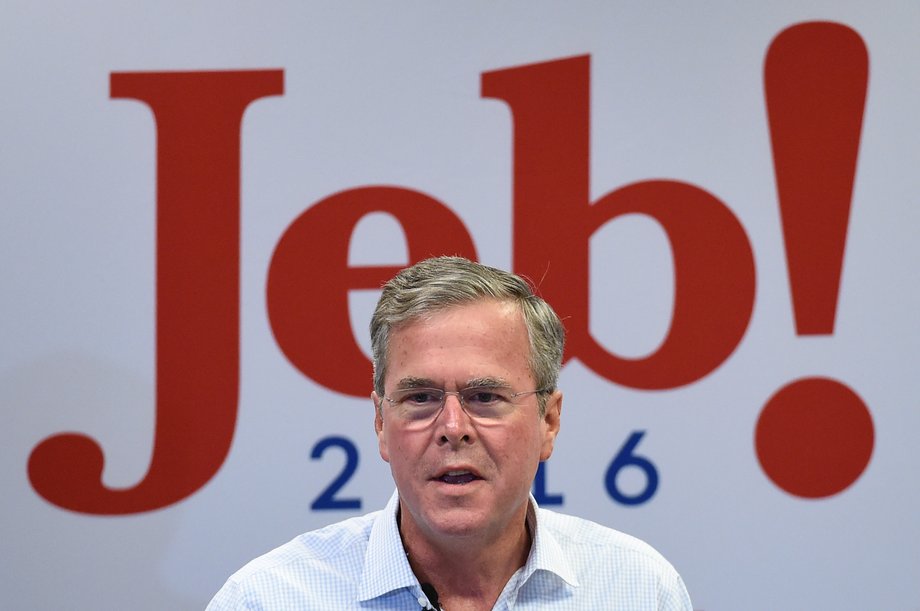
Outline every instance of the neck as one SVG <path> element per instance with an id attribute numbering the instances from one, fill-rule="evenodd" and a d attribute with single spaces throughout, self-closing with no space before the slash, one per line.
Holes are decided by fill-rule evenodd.
<path id="1" fill-rule="evenodd" d="M 436 589 L 443 608 L 452 611 L 467 609 L 492 609 L 503 589 L 513 574 L 525 564 L 531 548 L 531 535 L 526 523 L 526 507 L 518 519 L 498 536 L 487 540 L 465 537 L 440 539 L 425 536 L 407 523 L 400 531 L 411 567 L 421 583 L 430 583 Z"/>

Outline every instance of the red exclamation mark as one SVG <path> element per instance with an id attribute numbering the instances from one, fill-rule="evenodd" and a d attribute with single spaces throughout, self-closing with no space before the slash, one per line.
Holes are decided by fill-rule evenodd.
<path id="1" fill-rule="evenodd" d="M 868 55 L 861 37 L 847 26 L 826 22 L 812 22 L 795 25 L 778 34 L 768 50 L 765 65 L 765 91 L 792 301 L 797 335 L 833 335 L 868 77 Z M 874 443 L 874 428 L 869 410 L 859 396 L 844 383 L 826 378 L 808 377 L 792 381 L 769 398 L 760 415 L 755 434 L 756 451 L 763 470 L 776 485 L 792 495 L 811 498 L 825 497 L 841 492 L 857 480 L 869 463 Z"/>

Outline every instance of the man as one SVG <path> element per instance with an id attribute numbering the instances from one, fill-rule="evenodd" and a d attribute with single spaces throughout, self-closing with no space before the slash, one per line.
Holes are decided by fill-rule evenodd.
<path id="1" fill-rule="evenodd" d="M 632 537 L 588 521 L 538 508 L 529 492 L 539 461 L 549 459 L 560 424 L 562 394 L 556 387 L 563 352 L 564 330 L 555 312 L 518 276 L 456 257 L 428 259 L 400 272 L 385 286 L 371 321 L 374 379 L 375 426 L 381 457 L 390 464 L 397 490 L 384 510 L 307 533 L 255 560 L 231 577 L 207 609 L 445 609 L 450 611 L 504 609 L 562 609 L 693 610 L 686 589 L 673 567 L 650 546 Z"/>

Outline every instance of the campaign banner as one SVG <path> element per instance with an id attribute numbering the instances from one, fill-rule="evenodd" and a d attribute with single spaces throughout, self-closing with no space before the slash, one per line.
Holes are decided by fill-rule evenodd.
<path id="1" fill-rule="evenodd" d="M 230 574 L 248 561 L 308 530 L 382 508 L 395 487 L 374 438 L 369 321 L 381 284 L 403 267 L 432 255 L 457 254 L 527 276 L 562 317 L 567 329 L 561 432 L 553 455 L 537 472 L 532 491 L 540 504 L 639 536 L 661 551 L 682 574 L 697 610 L 920 610 L 920 374 L 920 205 L 920 14 L 913 2 L 647 3 L 607 2 L 67 3 L 10 2 L 1 9 L 0 62 L 4 79 L 0 120 L 0 368 L 3 606 L 18 609 L 202 609 Z"/>

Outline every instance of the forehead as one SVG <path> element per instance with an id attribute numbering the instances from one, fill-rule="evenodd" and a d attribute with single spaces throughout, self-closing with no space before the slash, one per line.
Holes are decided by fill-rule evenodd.
<path id="1" fill-rule="evenodd" d="M 514 302 L 491 300 L 483 300 L 444 309 L 408 322 L 391 331 L 389 346 L 389 365 L 385 385 L 390 385 L 406 377 L 429 379 L 440 384 L 461 386 L 470 380 L 486 377 L 506 379 L 510 384 L 524 384 L 532 381 L 529 363 L 530 345 L 526 326 L 520 307 Z"/>

